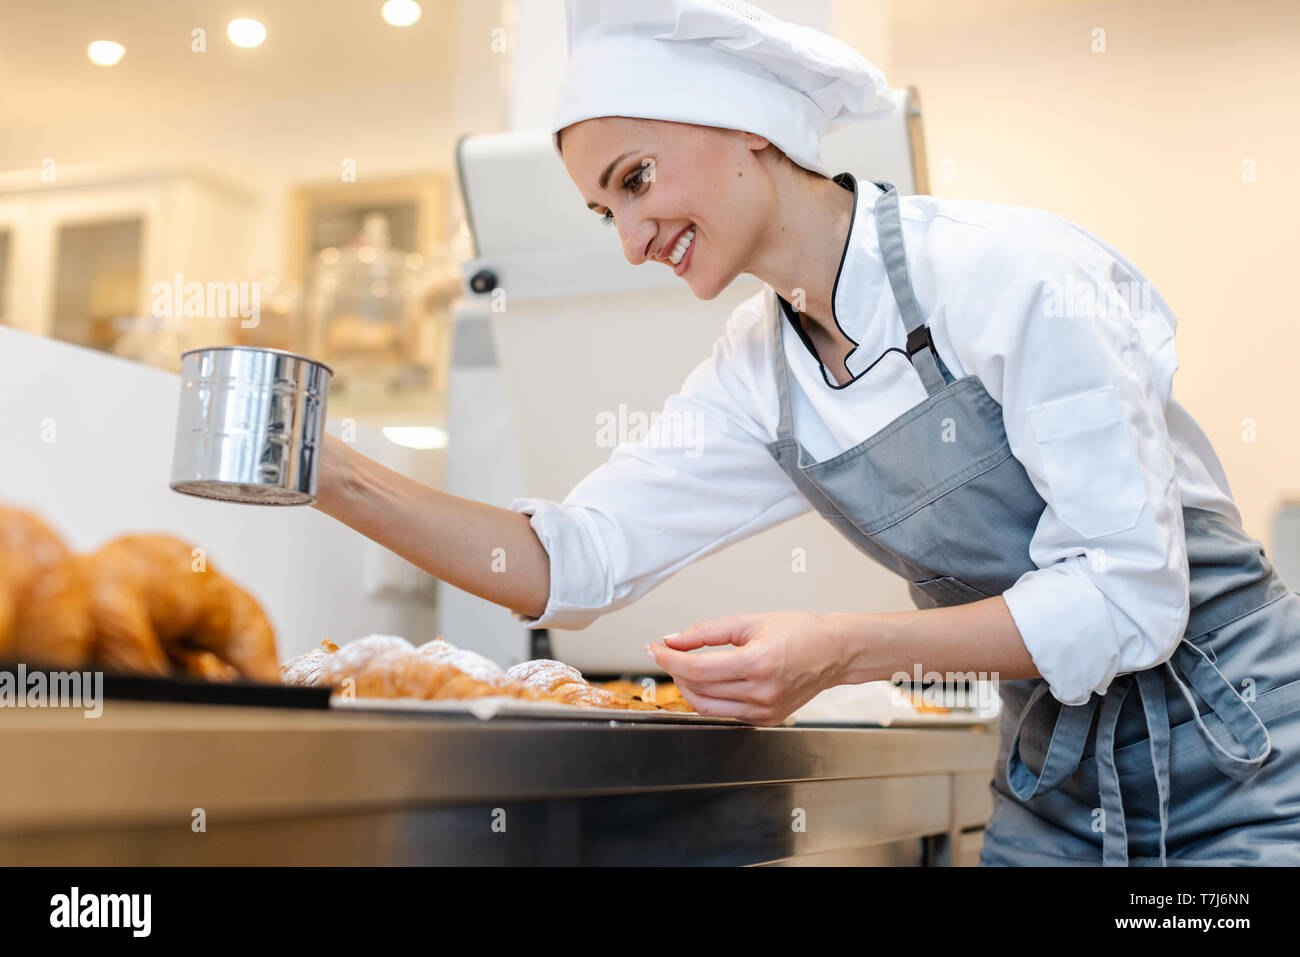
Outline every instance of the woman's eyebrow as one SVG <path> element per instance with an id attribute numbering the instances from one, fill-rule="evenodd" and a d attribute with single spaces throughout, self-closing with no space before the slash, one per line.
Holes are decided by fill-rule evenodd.
<path id="1" fill-rule="evenodd" d="M 628 151 L 617 157 L 608 164 L 603 171 L 599 179 L 599 186 L 601 190 L 606 189 L 610 177 L 615 167 L 622 161 L 636 151 Z M 587 202 L 587 208 L 593 209 L 601 204 L 591 202 Z"/>

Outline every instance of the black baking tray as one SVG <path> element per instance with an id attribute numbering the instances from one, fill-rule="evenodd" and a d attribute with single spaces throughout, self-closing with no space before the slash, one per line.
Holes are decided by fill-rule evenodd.
<path id="1" fill-rule="evenodd" d="M 59 669 L 23 664 L 26 674 L 55 671 L 103 672 L 103 699 L 120 700 L 328 710 L 332 688 L 300 687 L 249 681 L 211 682 L 186 676 L 146 676 L 98 669 L 91 665 L 78 668 Z M 0 670 L 17 674 L 18 662 L 0 661 Z"/>

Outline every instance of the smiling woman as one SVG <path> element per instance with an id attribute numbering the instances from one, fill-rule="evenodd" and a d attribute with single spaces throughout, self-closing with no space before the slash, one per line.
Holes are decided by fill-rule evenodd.
<path id="1" fill-rule="evenodd" d="M 1001 753 L 990 785 L 995 804 L 980 860 L 983 864 L 1300 863 L 1300 603 L 1242 524 L 1213 446 L 1172 394 L 1175 316 L 1159 294 L 1062 316 L 1045 289 L 1150 282 L 1132 262 L 1091 232 L 1048 211 L 921 195 L 823 168 L 819 141 L 828 130 L 887 107 L 885 79 L 853 48 L 735 0 L 624 4 L 569 0 L 570 64 L 552 127 L 555 148 L 588 207 L 614 225 L 628 262 L 669 265 L 699 299 L 713 299 L 743 272 L 762 278 L 765 288 L 734 310 L 712 352 L 691 372 L 646 440 L 621 444 L 563 500 L 516 499 L 508 511 L 420 489 L 336 446 L 327 447 L 318 505 L 454 584 L 512 608 L 529 627 L 577 629 L 639 598 L 687 564 L 814 508 L 866 556 L 906 580 L 916 611 L 880 613 L 763 612 L 698 622 L 645 648 L 699 714 L 774 726 L 826 688 L 928 673 L 993 676 L 1002 699 Z M 683 416 L 698 424 L 692 449 L 660 438 Z M 480 559 L 497 551 L 511 556 L 508 573 Z"/>
<path id="2" fill-rule="evenodd" d="M 617 228 L 626 259 L 635 266 L 652 259 L 669 266 L 687 282 L 696 298 L 712 300 L 741 273 L 754 274 L 788 298 L 801 303 L 806 316 L 824 330 L 834 330 L 829 300 L 852 209 L 852 196 L 824 176 L 798 165 L 765 136 L 733 129 L 669 121 L 609 116 L 580 121 L 557 131 L 556 140 L 568 172 L 587 200 L 587 206 Z M 684 258 L 674 261 L 673 252 L 688 237 Z"/>

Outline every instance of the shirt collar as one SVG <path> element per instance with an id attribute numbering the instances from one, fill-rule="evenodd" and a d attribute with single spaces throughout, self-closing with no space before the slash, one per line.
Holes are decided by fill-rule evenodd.
<path id="1" fill-rule="evenodd" d="M 827 385 L 833 389 L 845 388 L 871 367 L 882 350 L 872 343 L 865 347 L 877 310 L 881 290 L 876 288 L 886 283 L 872 214 L 860 213 L 863 208 L 872 209 L 881 190 L 873 185 L 864 195 L 852 173 L 845 171 L 833 177 L 833 181 L 855 194 L 850 225 L 845 241 L 832 292 L 832 317 L 842 334 L 855 344 L 844 361 L 852 379 L 843 385 L 837 384 L 817 357 L 816 350 L 804 332 L 790 303 L 778 294 L 777 298 L 784 315 L 803 343 L 810 358 L 816 362 Z"/>

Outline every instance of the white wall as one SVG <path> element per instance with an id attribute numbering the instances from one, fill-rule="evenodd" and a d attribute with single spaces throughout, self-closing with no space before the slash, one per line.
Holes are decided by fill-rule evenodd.
<path id="1" fill-rule="evenodd" d="M 178 375 L 27 333 L 0 327 L 0 503 L 35 510 L 76 550 L 88 551 L 127 531 L 171 533 L 206 549 L 211 565 L 241 584 L 259 600 L 275 626 L 282 660 L 314 647 L 326 636 L 340 643 L 374 632 L 401 634 L 418 643 L 436 636 L 434 608 L 426 599 L 380 599 L 366 594 L 377 573 L 393 577 L 406 563 L 368 543 L 349 528 L 310 507 L 271 508 L 215 502 L 174 493 L 168 486 L 179 396 Z M 429 482 L 441 466 L 437 453 L 398 448 L 373 431 L 359 427 L 356 448 L 390 467 Z"/>
<path id="2" fill-rule="evenodd" d="M 1247 531 L 1274 551 L 1274 518 L 1283 500 L 1300 500 L 1300 413 L 1294 365 L 1300 353 L 1300 329 L 1289 287 L 1300 255 L 1300 185 L 1293 172 L 1300 167 L 1300 5 L 1290 0 L 1150 0 L 1138 4 L 1097 0 L 988 0 L 972 4 L 930 0 L 881 0 L 872 15 L 840 17 L 841 38 L 865 51 L 879 46 L 891 86 L 917 85 L 920 92 L 933 194 L 1046 208 L 1088 228 L 1128 256 L 1155 284 L 1178 317 L 1177 340 L 1180 365 L 1172 391 L 1206 430 L 1225 467 Z M 1095 30 L 1105 30 L 1106 52 L 1092 52 Z M 1243 162 L 1254 162 L 1256 182 L 1243 181 Z"/>

